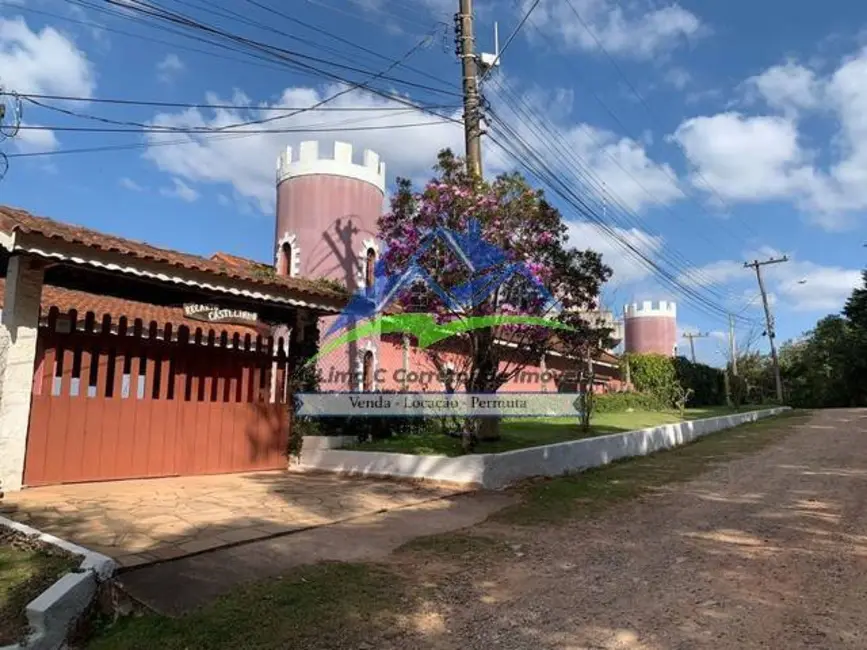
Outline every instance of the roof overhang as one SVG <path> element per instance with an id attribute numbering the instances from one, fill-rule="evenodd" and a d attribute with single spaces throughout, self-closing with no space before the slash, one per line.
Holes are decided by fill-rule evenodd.
<path id="1" fill-rule="evenodd" d="M 337 314 L 344 308 L 340 300 L 327 301 L 308 296 L 303 293 L 289 288 L 266 286 L 251 281 L 184 268 L 178 266 L 107 251 L 36 234 L 14 230 L 10 232 L 0 232 L 0 247 L 12 255 L 24 254 L 50 261 L 106 272 L 121 274 L 161 284 L 183 286 L 206 293 L 214 293 L 246 299 L 254 303 L 289 306 L 308 309 L 326 314 Z"/>

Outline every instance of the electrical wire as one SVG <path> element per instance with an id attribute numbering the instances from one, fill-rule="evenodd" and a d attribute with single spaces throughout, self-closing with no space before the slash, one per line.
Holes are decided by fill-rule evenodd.
<path id="1" fill-rule="evenodd" d="M 552 171 L 542 155 L 537 152 L 517 131 L 506 122 L 496 119 L 491 125 L 493 130 L 499 133 L 499 137 L 495 136 L 498 146 L 523 167 L 552 189 L 555 193 L 589 221 L 595 224 L 632 257 L 637 259 L 643 265 L 691 302 L 708 313 L 718 317 L 727 312 L 724 308 L 700 294 L 696 289 L 679 281 L 678 277 L 655 262 L 635 245 L 627 240 L 608 224 L 590 204 L 586 198 L 564 182 L 562 175 Z M 501 141 L 517 142 L 522 148 L 517 154 Z M 546 150 L 551 150 L 557 143 L 542 141 Z M 535 161 L 536 165 L 530 165 L 528 161 Z"/>
<path id="2" fill-rule="evenodd" d="M 484 81 L 490 72 L 494 69 L 505 52 L 528 20 L 533 12 L 540 3 L 540 0 L 534 0 L 533 4 L 531 5 L 507 39 L 502 48 L 498 53 L 493 63 L 481 76 L 479 80 L 479 86 Z"/>
<path id="3" fill-rule="evenodd" d="M 364 52 L 382 59 L 388 60 L 389 57 L 373 49 L 360 45 L 317 26 L 299 19 L 284 12 L 278 10 L 257 0 L 246 0 L 246 2 L 301 26 L 311 30 L 317 33 Z M 456 86 L 454 82 L 449 81 L 403 63 L 402 66 L 406 69 L 417 73 L 434 81 L 442 83 L 450 87 Z M 444 23 L 440 23 L 441 26 L 449 27 Z"/>
<path id="4" fill-rule="evenodd" d="M 489 138 L 505 153 L 519 165 L 546 185 L 588 221 L 593 223 L 626 251 L 631 251 L 631 255 L 643 264 L 661 280 L 698 309 L 715 319 L 727 318 L 728 312 L 722 307 L 708 300 L 688 287 L 678 283 L 676 278 L 659 266 L 649 257 L 634 245 L 618 235 L 592 208 L 577 192 L 563 181 L 562 174 L 554 173 L 537 151 L 524 140 L 522 136 L 506 126 L 502 135 L 489 133 Z M 517 152 L 504 142 L 517 143 Z"/>
<path id="5" fill-rule="evenodd" d="M 511 100 L 508 105 L 514 113 L 521 114 L 522 125 L 534 132 L 534 136 L 541 142 L 545 142 L 546 150 L 556 152 L 561 163 L 567 161 L 572 163 L 571 170 L 591 188 L 594 194 L 614 203 L 631 223 L 621 225 L 630 228 L 636 229 L 640 232 L 648 230 L 647 224 L 642 223 L 631 211 L 613 197 L 611 192 L 590 169 L 590 165 L 580 157 L 574 149 L 563 145 L 557 129 L 544 116 L 540 119 L 533 114 L 533 110 L 522 97 L 517 97 L 497 80 L 497 89 L 508 91 Z M 598 142 L 591 132 L 588 132 L 595 148 L 604 153 L 655 202 L 660 202 L 642 183 Z M 669 258 L 669 262 L 683 273 L 696 267 L 675 250 L 664 254 Z M 652 236 L 657 237 L 660 235 L 651 232 Z"/>
<path id="6" fill-rule="evenodd" d="M 194 109 L 263 111 L 282 110 L 290 111 L 303 110 L 314 112 L 402 112 L 408 110 L 403 106 L 347 106 L 339 107 L 321 106 L 316 108 L 278 105 L 271 106 L 247 104 L 224 104 L 196 103 L 130 99 L 126 98 L 100 98 L 64 95 L 34 94 L 25 93 L 18 96 L 30 100 L 41 100 L 134 106 Z M 461 108 L 459 104 L 440 104 L 436 105 L 423 105 L 423 109 L 436 110 L 444 109 L 455 110 Z M 0 96 L 8 94 L 0 91 Z"/>
<path id="7" fill-rule="evenodd" d="M 579 11 L 571 0 L 565 0 L 584 30 L 588 33 L 627 86 L 630 91 L 636 98 L 650 117 L 658 126 L 659 122 L 647 101 L 640 93 L 613 56 L 608 52 L 603 43 L 592 28 L 584 19 Z M 694 171 L 715 197 L 727 210 L 731 212 L 731 207 L 712 184 L 705 177 L 698 166 L 693 165 Z M 752 229 L 748 222 L 744 220 L 743 225 L 754 236 L 758 236 L 754 229 Z M 689 161 L 687 153 L 683 146 L 675 140 L 675 142 Z M 613 1 L 617 4 L 617 0 Z"/>
<path id="8" fill-rule="evenodd" d="M 164 9 L 153 3 L 148 3 L 143 0 L 127 0 L 122 4 L 117 0 L 102 0 L 109 4 L 116 5 L 120 4 L 130 11 L 136 11 L 160 20 L 165 20 L 173 24 L 181 24 L 194 32 L 201 31 L 216 41 L 189 33 L 190 37 L 233 50 L 243 46 L 272 60 L 276 60 L 294 69 L 299 68 L 317 73 L 324 77 L 366 89 L 370 92 L 417 109 L 432 113 L 443 119 L 451 119 L 434 112 L 425 110 L 418 104 L 398 95 L 380 89 L 367 83 L 350 81 L 336 73 L 317 67 L 303 61 L 295 61 L 296 55 L 293 51 L 245 37 L 196 21 Z M 308 57 L 302 54 L 301 59 L 321 59 L 317 57 Z M 366 74 L 377 75 L 375 73 L 354 68 Z M 87 3 L 83 0 L 69 0 L 79 3 Z M 136 4 L 126 4 L 131 1 Z"/>

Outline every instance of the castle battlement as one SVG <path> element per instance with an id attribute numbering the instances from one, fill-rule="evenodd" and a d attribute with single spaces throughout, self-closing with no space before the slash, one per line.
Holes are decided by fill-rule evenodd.
<path id="1" fill-rule="evenodd" d="M 655 307 L 653 301 L 644 301 L 641 303 L 633 303 L 624 306 L 624 318 L 652 317 L 661 317 L 676 318 L 676 303 L 669 301 L 659 301 Z"/>
<path id="2" fill-rule="evenodd" d="M 293 156 L 293 147 L 287 147 L 277 160 L 277 184 L 292 178 L 311 175 L 330 175 L 357 179 L 372 184 L 385 194 L 385 163 L 381 161 L 378 154 L 370 150 L 364 150 L 361 163 L 353 162 L 353 145 L 342 142 L 334 142 L 333 151 L 329 157 L 321 155 L 318 141 L 304 141 L 298 147 L 297 156 Z"/>

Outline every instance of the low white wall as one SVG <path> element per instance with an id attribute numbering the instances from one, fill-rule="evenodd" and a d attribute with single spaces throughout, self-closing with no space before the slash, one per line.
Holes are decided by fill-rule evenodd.
<path id="1" fill-rule="evenodd" d="M 789 407 L 776 408 L 658 426 L 650 428 L 507 452 L 491 456 L 491 462 L 487 465 L 483 485 L 487 488 L 499 488 L 525 478 L 536 476 L 556 476 L 603 465 L 622 458 L 641 456 L 687 443 L 708 434 L 781 413 Z"/>
<path id="2" fill-rule="evenodd" d="M 43 533 L 26 525 L 0 516 L 0 525 L 28 536 L 34 536 L 43 542 L 54 545 L 82 558 L 79 568 L 74 572 L 67 573 L 26 606 L 26 615 L 31 629 L 25 643 L 1 647 L 0 650 L 57 650 L 66 647 L 66 638 L 73 623 L 86 611 L 96 594 L 98 584 L 112 577 L 118 565 L 111 558 L 51 535 Z"/>
<path id="3" fill-rule="evenodd" d="M 390 476 L 469 484 L 491 489 L 497 489 L 526 478 L 541 476 L 555 476 L 603 465 L 622 458 L 644 455 L 681 445 L 713 432 L 783 413 L 789 406 L 678 423 L 496 454 L 476 454 L 457 457 L 415 455 L 381 452 L 351 451 L 318 447 L 308 448 L 306 437 L 298 468 L 371 476 Z"/>
<path id="4" fill-rule="evenodd" d="M 342 450 L 338 449 L 308 449 L 303 446 L 298 469 L 310 469 L 365 476 L 389 476 L 449 482 L 482 486 L 487 455 L 469 455 L 456 457 Z"/>

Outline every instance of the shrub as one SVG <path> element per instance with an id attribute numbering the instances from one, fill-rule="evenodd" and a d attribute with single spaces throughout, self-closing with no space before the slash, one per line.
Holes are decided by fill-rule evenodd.
<path id="1" fill-rule="evenodd" d="M 597 395 L 595 401 L 595 413 L 607 413 L 624 412 L 630 409 L 635 410 L 654 411 L 669 408 L 669 405 L 666 404 L 653 394 L 637 392 L 624 392 L 620 393 L 612 393 Z"/>

